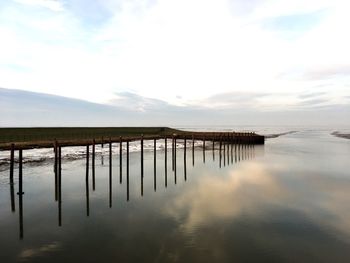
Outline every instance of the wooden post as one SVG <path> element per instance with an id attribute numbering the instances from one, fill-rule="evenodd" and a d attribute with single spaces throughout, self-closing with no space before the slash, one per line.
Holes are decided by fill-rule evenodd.
<path id="1" fill-rule="evenodd" d="M 104 146 L 104 139 L 102 135 L 101 140 L 101 147 L 103 150 Z"/>
<path id="2" fill-rule="evenodd" d="M 230 141 L 229 134 L 227 134 L 227 165 L 231 164 L 230 163 L 229 148 L 230 150 Z"/>
<path id="3" fill-rule="evenodd" d="M 186 143 L 187 145 L 186 136 L 185 134 L 184 143 L 184 178 L 185 182 L 187 180 L 186 167 L 186 158 L 187 160 L 186 155 L 186 151 L 187 147 Z"/>
<path id="4" fill-rule="evenodd" d="M 224 138 L 223 151 L 223 162 L 225 168 L 226 162 L 226 138 L 224 134 Z"/>
<path id="5" fill-rule="evenodd" d="M 119 167 L 120 177 L 119 180 L 121 185 L 122 182 L 122 138 L 120 135 L 119 140 Z"/>
<path id="6" fill-rule="evenodd" d="M 127 165 L 126 170 L 127 168 L 127 201 L 129 201 L 129 140 L 126 141 L 127 145 Z"/>
<path id="7" fill-rule="evenodd" d="M 213 161 L 215 161 L 215 136 L 213 136 L 212 143 L 212 147 Z"/>
<path id="8" fill-rule="evenodd" d="M 92 150 L 92 183 L 93 191 L 95 191 L 95 139 L 93 139 Z"/>
<path id="9" fill-rule="evenodd" d="M 194 134 L 192 134 L 192 165 L 193 167 L 195 162 L 194 153 Z"/>
<path id="10" fill-rule="evenodd" d="M 156 191 L 156 139 L 154 139 L 154 191 Z"/>
<path id="11" fill-rule="evenodd" d="M 233 132 L 231 135 L 231 164 L 233 164 L 233 147 L 234 141 Z"/>
<path id="12" fill-rule="evenodd" d="M 140 141 L 141 147 L 141 176 L 143 179 L 144 173 L 144 159 L 143 154 L 144 148 L 143 133 L 141 136 L 141 143 Z"/>
<path id="13" fill-rule="evenodd" d="M 109 138 L 109 207 L 112 207 L 112 145 L 111 138 Z"/>
<path id="14" fill-rule="evenodd" d="M 205 163 L 205 137 L 203 137 L 203 163 Z"/>
<path id="15" fill-rule="evenodd" d="M 10 186 L 11 204 L 11 211 L 14 212 L 16 211 L 15 198 L 15 191 L 13 179 L 13 171 L 15 155 L 15 148 L 14 144 L 11 144 L 11 149 L 10 166 Z"/>
<path id="16" fill-rule="evenodd" d="M 167 187 L 167 150 L 168 152 L 167 147 L 167 136 L 165 136 L 165 187 Z"/>
<path id="17" fill-rule="evenodd" d="M 61 226 L 62 226 L 62 176 L 61 157 L 61 146 L 59 146 L 58 149 L 58 211 L 58 225 Z"/>
<path id="18" fill-rule="evenodd" d="M 89 174 L 89 145 L 87 145 L 86 148 L 86 180 L 88 180 Z"/>
<path id="19" fill-rule="evenodd" d="M 172 171 L 174 171 L 174 135 L 172 135 Z"/>
<path id="20" fill-rule="evenodd" d="M 177 171 L 176 167 L 177 169 L 176 158 L 177 160 L 176 155 L 176 147 L 177 149 L 176 136 L 174 139 L 174 180 L 176 185 L 177 181 Z"/>
<path id="21" fill-rule="evenodd" d="M 22 149 L 19 149 L 19 190 L 17 194 L 18 194 L 19 200 L 19 218 L 20 234 L 19 232 L 20 239 L 23 239 L 23 193 L 24 195 L 23 188 L 23 182 L 22 163 Z"/>
<path id="22" fill-rule="evenodd" d="M 220 135 L 220 139 L 219 152 L 219 166 L 221 169 L 222 157 L 222 135 Z"/>
<path id="23" fill-rule="evenodd" d="M 10 162 L 10 188 L 11 206 L 11 211 L 14 212 L 15 212 L 15 203 L 14 186 L 14 147 L 15 149 L 14 144 L 11 144 Z"/>
<path id="24" fill-rule="evenodd" d="M 54 165 L 55 185 L 55 201 L 59 200 L 58 199 L 58 143 L 55 139 L 54 147 L 55 161 Z"/>

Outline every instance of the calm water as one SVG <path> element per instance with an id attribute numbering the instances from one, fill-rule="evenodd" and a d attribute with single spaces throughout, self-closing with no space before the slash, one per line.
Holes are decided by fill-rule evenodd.
<path id="1" fill-rule="evenodd" d="M 168 152 L 167 173 L 165 177 L 164 150 L 160 149 L 156 152 L 156 176 L 154 172 L 154 151 L 146 150 L 144 157 L 144 177 L 142 183 L 140 173 L 140 152 L 130 153 L 129 198 L 127 202 L 126 163 L 123 159 L 122 183 L 119 182 L 119 156 L 115 153 L 113 160 L 112 192 L 110 201 L 108 155 L 104 155 L 103 166 L 100 154 L 96 160 L 96 190 L 92 190 L 91 171 L 86 185 L 85 159 L 71 160 L 64 159 L 62 165 L 62 188 L 61 221 L 59 223 L 59 203 L 55 201 L 53 160 L 37 164 L 24 164 L 23 231 L 20 231 L 19 195 L 15 195 L 15 212 L 11 212 L 11 197 L 8 179 L 9 171 L 4 168 L 0 173 L 0 262 L 7 262 L 231 262 L 350 262 L 350 141 L 334 137 L 327 131 L 303 131 L 268 140 L 264 146 L 258 146 L 226 151 L 221 160 L 221 169 L 218 149 L 213 152 L 209 143 L 203 163 L 203 150 L 198 147 L 195 151 L 195 159 L 193 167 L 191 147 L 187 148 L 185 175 L 184 148 L 177 149 L 176 172 L 172 170 L 171 148 Z M 15 170 L 15 194 L 18 190 L 17 170 Z"/>

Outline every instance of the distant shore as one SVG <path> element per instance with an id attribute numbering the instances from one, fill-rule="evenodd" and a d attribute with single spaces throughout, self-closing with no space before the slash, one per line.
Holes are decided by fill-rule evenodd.
<path id="1" fill-rule="evenodd" d="M 348 133 L 343 133 L 336 131 L 332 133 L 331 134 L 337 137 L 346 139 L 350 139 L 350 134 Z"/>
<path id="2" fill-rule="evenodd" d="M 270 134 L 264 135 L 266 139 L 276 138 L 284 135 L 291 134 L 296 132 L 298 131 L 289 131 L 287 132 L 275 134 Z"/>

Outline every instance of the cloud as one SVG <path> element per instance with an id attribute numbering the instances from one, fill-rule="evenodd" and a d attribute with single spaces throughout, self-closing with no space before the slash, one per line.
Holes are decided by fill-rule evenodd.
<path id="1" fill-rule="evenodd" d="M 117 97 L 109 101 L 110 106 L 111 105 L 115 105 L 129 110 L 142 111 L 140 112 L 155 110 L 159 110 L 163 108 L 171 108 L 171 104 L 170 106 L 167 102 L 157 99 L 147 98 L 131 92 L 120 92 L 115 94 L 116 96 Z"/>
<path id="2" fill-rule="evenodd" d="M 326 92 L 319 92 L 315 91 L 317 92 L 309 92 L 301 94 L 298 97 L 301 99 L 307 99 L 316 97 L 323 96 L 327 94 Z"/>
<path id="3" fill-rule="evenodd" d="M 337 77 L 346 77 L 350 76 L 350 64 L 345 64 L 347 65 L 337 65 L 325 66 L 306 71 L 303 76 L 303 79 L 308 80 L 318 80 L 329 79 Z"/>
<path id="4" fill-rule="evenodd" d="M 281 31 L 298 32 L 298 34 L 304 33 L 319 24 L 327 13 L 326 10 L 320 10 L 307 13 L 288 15 L 269 18 L 263 21 L 263 25 L 266 29 L 273 30 Z"/>
<path id="5" fill-rule="evenodd" d="M 64 9 L 63 4 L 61 0 L 15 0 L 15 2 L 19 2 L 17 3 L 33 6 L 37 6 L 46 8 L 51 10 L 52 11 L 57 11 L 55 12 L 63 11 Z"/>

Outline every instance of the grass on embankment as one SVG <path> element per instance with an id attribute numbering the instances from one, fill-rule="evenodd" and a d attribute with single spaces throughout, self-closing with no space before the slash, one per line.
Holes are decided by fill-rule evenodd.
<path id="1" fill-rule="evenodd" d="M 41 128 L 0 128 L 0 143 L 21 142 L 53 141 L 56 140 L 68 140 L 95 139 L 100 139 L 103 137 L 106 139 L 110 137 L 128 136 L 153 135 L 162 135 L 176 133 L 181 133 L 181 131 L 166 127 L 43 127 Z"/>

